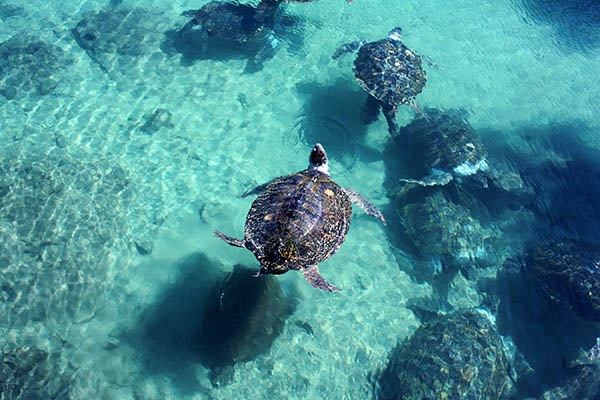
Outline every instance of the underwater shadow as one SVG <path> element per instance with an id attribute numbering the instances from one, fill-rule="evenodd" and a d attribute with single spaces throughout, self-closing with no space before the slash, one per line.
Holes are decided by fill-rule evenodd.
<path id="1" fill-rule="evenodd" d="M 331 85 L 324 85 L 317 82 L 303 82 L 296 84 L 296 90 L 303 103 L 302 112 L 297 116 L 292 132 L 287 136 L 293 145 L 301 143 L 308 147 L 312 147 L 316 143 L 321 143 L 327 151 L 330 159 L 338 161 L 348 170 L 354 166 L 360 155 L 379 160 L 381 155 L 361 144 L 368 131 L 368 126 L 362 123 L 358 111 L 365 100 L 366 95 L 354 82 L 341 79 L 339 79 Z"/>
<path id="2" fill-rule="evenodd" d="M 187 257 L 179 262 L 180 277 L 160 295 L 156 302 L 148 308 L 134 330 L 125 334 L 125 338 L 142 356 L 147 374 L 164 374 L 184 393 L 194 393 L 203 389 L 197 377 L 197 369 L 200 363 L 208 368 L 213 386 L 227 385 L 233 375 L 233 368 L 237 362 L 251 360 L 268 351 L 283 329 L 287 318 L 293 313 L 296 303 L 295 297 L 284 295 L 278 281 L 271 276 L 256 278 L 251 277 L 257 271 L 237 264 L 231 272 L 223 275 L 216 272 L 224 270 L 203 254 L 199 253 Z"/>
<path id="3" fill-rule="evenodd" d="M 155 302 L 147 308 L 133 330 L 124 334 L 124 340 L 132 345 L 142 357 L 145 370 L 150 375 L 160 374 L 168 377 L 184 392 L 195 392 L 198 386 L 195 369 L 198 364 L 200 356 L 200 346 L 198 332 L 202 325 L 206 299 L 211 287 L 218 278 L 217 271 L 222 271 L 224 267 L 217 265 L 200 252 L 189 256 L 178 262 L 179 277 L 175 283 L 165 289 Z"/>
<path id="4" fill-rule="evenodd" d="M 516 7 L 534 20 L 535 22 L 548 25 L 553 28 L 557 43 L 569 49 L 584 52 L 596 48 L 600 45 L 600 3 L 595 0 L 516 0 Z"/>
<path id="5" fill-rule="evenodd" d="M 509 264 L 499 273 L 495 282 L 483 290 L 496 296 L 499 300 L 497 320 L 498 328 L 503 335 L 511 337 L 527 364 L 517 383 L 520 398 L 541 396 L 544 391 L 559 386 L 573 378 L 573 362 L 580 354 L 580 349 L 587 350 L 594 344 L 598 325 L 582 319 L 566 306 L 553 300 L 541 290 L 539 282 L 527 271 L 528 254 L 541 242 L 551 240 L 578 239 L 597 243 L 600 239 L 600 222 L 597 217 L 600 213 L 600 150 L 589 146 L 584 139 L 594 135 L 594 131 L 580 122 L 539 126 L 524 126 L 507 133 L 488 130 L 484 135 L 491 140 L 498 153 L 503 155 L 505 161 L 518 170 L 524 183 L 528 187 L 529 195 L 522 198 L 521 206 L 533 214 L 533 220 L 519 227 L 520 232 L 504 232 L 505 235 L 520 235 L 528 252 L 516 261 L 517 269 Z"/>
<path id="6" fill-rule="evenodd" d="M 538 398 L 544 391 L 561 385 L 569 379 L 573 372 L 572 364 L 580 354 L 581 349 L 587 350 L 594 344 L 597 333 L 597 325 L 578 317 L 564 306 L 552 300 L 540 289 L 539 283 L 522 267 L 519 271 L 505 269 L 498 274 L 496 285 L 497 295 L 500 300 L 497 312 L 497 325 L 500 333 L 511 338 L 526 363 L 521 368 L 517 385 L 519 398 L 533 397 Z M 515 365 L 519 369 L 519 362 Z"/>
<path id="7" fill-rule="evenodd" d="M 572 124 L 553 124 L 539 127 L 533 126 L 520 128 L 508 134 L 490 131 L 484 134 L 489 138 L 495 138 L 498 153 L 503 155 L 505 161 L 518 171 L 530 194 L 521 198 L 521 205 L 535 213 L 535 226 L 530 227 L 531 241 L 536 241 L 567 237 L 592 241 L 600 241 L 600 221 L 597 217 L 600 213 L 600 150 L 591 147 L 584 142 L 583 137 L 593 137 L 594 131 L 581 123 Z"/>

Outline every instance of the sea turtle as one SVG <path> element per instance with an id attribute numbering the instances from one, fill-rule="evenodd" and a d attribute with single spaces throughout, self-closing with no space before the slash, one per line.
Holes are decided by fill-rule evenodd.
<path id="1" fill-rule="evenodd" d="M 427 399 L 499 399 L 507 397 L 511 388 L 513 372 L 502 340 L 488 311 L 476 309 L 465 309 L 446 314 L 439 313 L 419 327 L 409 339 L 395 348 L 385 369 L 379 376 L 378 399 L 402 399 L 406 400 Z"/>
<path id="2" fill-rule="evenodd" d="M 361 207 L 366 213 L 380 219 L 385 225 L 385 219 L 378 209 L 353 189 L 340 187 L 329 175 L 328 160 L 325 150 L 321 144 L 317 143 L 310 153 L 308 168 L 293 174 L 277 178 L 243 195 L 258 194 L 247 216 L 244 239 L 235 239 L 217 231 L 215 235 L 233 246 L 242 247 L 252 251 L 262 267 L 255 275 L 272 274 L 281 274 L 291 270 L 301 270 L 308 283 L 317 288 L 331 292 L 340 290 L 322 277 L 318 269 L 318 263 L 326 260 L 339 249 L 349 229 L 353 203 Z"/>
<path id="3" fill-rule="evenodd" d="M 408 150 L 407 159 L 415 173 L 424 177 L 420 179 L 400 179 L 401 182 L 411 183 L 425 186 L 444 185 L 452 181 L 454 177 L 473 176 L 481 171 L 487 171 L 489 168 L 487 160 L 488 153 L 476 132 L 459 111 L 445 111 L 427 108 L 410 123 L 399 130 L 399 134 L 394 136 L 394 140 L 403 148 Z M 487 184 L 483 176 L 479 176 L 485 186 Z"/>
<path id="4" fill-rule="evenodd" d="M 192 18 L 179 32 L 180 40 L 203 53 L 207 50 L 209 40 L 214 39 L 237 43 L 253 42 L 259 44 L 260 48 L 255 55 L 253 62 L 259 62 L 274 55 L 279 42 L 273 32 L 276 12 L 283 0 L 261 0 L 257 6 L 225 1 L 212 1 L 206 4 L 199 9 L 186 11 L 181 15 Z M 287 0 L 287 2 L 308 2 L 314 0 Z M 195 26 L 201 26 L 197 30 Z"/>
<path id="5" fill-rule="evenodd" d="M 359 84 L 370 94 L 361 112 L 361 117 L 364 123 L 370 123 L 376 121 L 381 107 L 388 123 L 389 132 L 394 136 L 399 130 L 395 117 L 398 105 L 409 104 L 419 113 L 419 109 L 416 97 L 423 89 L 426 83 L 426 73 L 422 67 L 422 60 L 423 56 L 410 49 L 402 43 L 401 38 L 402 30 L 399 26 L 390 31 L 386 38 L 372 42 L 367 42 L 363 40 L 345 44 L 338 48 L 333 55 L 334 60 L 344 54 L 358 49 L 358 55 L 354 62 L 353 70 Z"/>
<path id="6" fill-rule="evenodd" d="M 582 318 L 593 321 L 600 322 L 600 246 L 575 239 L 564 239 L 541 242 L 527 258 L 527 269 L 537 281 L 542 289 L 549 297 L 571 309 L 575 314 Z"/>
<path id="7" fill-rule="evenodd" d="M 458 268 L 468 279 L 479 269 L 478 266 L 487 262 L 492 255 L 488 250 L 491 242 L 496 238 L 494 231 L 486 227 L 477 219 L 472 216 L 469 209 L 448 199 L 442 190 L 430 190 L 424 196 L 420 195 L 413 198 L 401 195 L 395 197 L 394 204 L 404 232 L 417 258 L 416 268 L 413 272 L 420 278 L 428 279 L 443 272 Z"/>

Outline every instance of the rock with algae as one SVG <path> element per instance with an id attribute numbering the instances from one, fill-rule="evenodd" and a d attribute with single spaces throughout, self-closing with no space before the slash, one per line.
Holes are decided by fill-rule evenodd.
<path id="1" fill-rule="evenodd" d="M 99 295 L 110 282 L 108 276 L 112 255 L 130 247 L 129 224 L 135 221 L 127 215 L 134 210 L 132 186 L 125 170 L 111 160 L 87 158 L 85 154 L 71 155 L 61 150 L 20 155 L 4 153 L 0 159 L 0 228 L 0 300 L 0 314 L 7 316 L 0 323 L 17 328 L 33 321 L 43 321 L 51 317 L 55 321 L 81 322 L 93 317 Z"/>
<path id="2" fill-rule="evenodd" d="M 111 8 L 106 10 L 85 12 L 73 30 L 73 34 L 77 42 L 99 66 L 104 72 L 109 73 L 115 68 L 124 70 L 135 66 L 142 56 L 149 55 L 159 51 L 159 44 L 168 23 L 163 14 L 159 11 L 143 8 Z"/>
<path id="3" fill-rule="evenodd" d="M 69 392 L 73 371 L 70 365 L 66 368 L 61 367 L 59 355 L 47 352 L 31 346 L 26 346 L 3 351 L 0 355 L 0 399 L 7 400 L 27 399 L 36 400 L 46 399 L 67 400 L 71 398 Z"/>
<path id="4" fill-rule="evenodd" d="M 72 58 L 66 54 L 60 47 L 46 42 L 30 34 L 16 34 L 6 41 L 0 44 L 0 93 L 8 99 L 13 99 L 23 93 L 34 92 L 40 95 L 50 94 L 60 82 L 65 68 L 73 62 Z"/>

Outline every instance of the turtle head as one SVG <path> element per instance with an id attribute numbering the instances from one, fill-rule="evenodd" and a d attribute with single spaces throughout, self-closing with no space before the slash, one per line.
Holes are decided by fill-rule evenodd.
<path id="1" fill-rule="evenodd" d="M 309 169 L 315 169 L 325 174 L 329 175 L 328 162 L 327 155 L 323 146 L 319 143 L 317 143 L 312 150 L 309 159 Z"/>
<path id="2" fill-rule="evenodd" d="M 392 40 L 401 41 L 402 37 L 402 28 L 400 27 L 395 27 L 395 28 L 391 30 L 388 34 L 388 38 Z"/>

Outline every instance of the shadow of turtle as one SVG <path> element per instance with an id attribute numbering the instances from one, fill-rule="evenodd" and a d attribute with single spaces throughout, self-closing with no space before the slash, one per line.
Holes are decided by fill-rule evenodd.
<path id="1" fill-rule="evenodd" d="M 506 135 L 499 135 L 499 132 L 490 131 L 482 133 L 487 137 L 502 141 L 493 144 L 503 156 L 505 161 L 518 171 L 524 183 L 530 190 L 530 195 L 519 198 L 520 205 L 534 212 L 536 222 L 534 226 L 529 227 L 529 236 L 532 241 L 566 237 L 596 241 L 600 241 L 600 221 L 597 217 L 600 213 L 600 163 L 600 150 L 586 144 L 586 139 L 595 137 L 593 130 L 580 123 L 572 124 L 552 124 L 538 127 L 532 126 L 522 127 Z M 502 207 L 493 196 L 481 197 L 489 209 Z"/>
<path id="2" fill-rule="evenodd" d="M 201 345 L 198 333 L 202 326 L 206 299 L 211 287 L 217 279 L 217 271 L 222 271 L 224 267 L 207 258 L 204 254 L 198 253 L 186 257 L 178 262 L 179 277 L 174 283 L 164 289 L 153 303 L 143 311 L 134 328 L 130 331 L 122 333 L 123 342 L 130 344 L 142 357 L 145 372 L 151 375 L 165 375 L 184 393 L 194 393 L 202 389 L 197 381 L 196 369 L 200 360 Z"/>
<path id="3" fill-rule="evenodd" d="M 180 272 L 179 278 L 162 292 L 154 303 L 145 311 L 134 329 L 123 334 L 123 340 L 133 346 L 142 356 L 147 373 L 167 376 L 183 394 L 210 391 L 198 381 L 197 369 L 200 363 L 208 368 L 212 383 L 216 386 L 227 384 L 231 378 L 233 369 L 237 362 L 252 360 L 261 354 L 268 352 L 272 343 L 281 332 L 287 318 L 294 310 L 296 300 L 283 294 L 278 281 L 271 276 L 252 278 L 256 271 L 237 264 L 232 272 L 219 276 L 217 272 L 224 269 L 201 253 L 197 253 L 185 258 L 178 263 Z"/>

